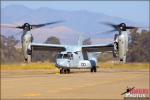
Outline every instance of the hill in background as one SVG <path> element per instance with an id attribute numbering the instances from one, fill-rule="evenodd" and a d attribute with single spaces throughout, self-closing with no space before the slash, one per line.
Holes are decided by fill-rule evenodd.
<path id="1" fill-rule="evenodd" d="M 138 24 L 129 20 L 116 17 L 112 16 L 109 16 L 102 13 L 95 13 L 83 10 L 77 11 L 69 11 L 57 10 L 44 7 L 37 9 L 31 9 L 25 6 L 21 5 L 11 5 L 10 6 L 6 6 L 6 7 L 1 9 L 1 23 L 3 23 L 21 25 L 26 22 L 33 24 L 37 24 L 42 23 L 55 21 L 59 20 L 63 20 L 65 22 L 50 26 L 49 26 L 35 30 L 32 31 L 34 37 L 34 41 L 37 42 L 44 42 L 47 38 L 48 37 L 53 36 L 57 36 L 61 41 L 61 43 L 66 44 L 76 44 L 79 37 L 79 35 L 83 35 L 84 38 L 91 37 L 92 42 L 93 44 L 98 43 L 104 43 L 111 42 L 113 38 L 113 34 L 102 34 L 100 33 L 111 29 L 110 27 L 100 24 L 100 22 L 112 22 L 117 24 L 123 22 L 124 22 L 130 25 L 138 25 Z M 20 30 L 14 29 L 2 29 L 2 34 L 6 36 L 13 35 L 16 33 L 20 32 Z M 18 35 L 14 37 L 20 40 L 20 36 Z M 74 37 L 73 39 L 69 37 Z"/>

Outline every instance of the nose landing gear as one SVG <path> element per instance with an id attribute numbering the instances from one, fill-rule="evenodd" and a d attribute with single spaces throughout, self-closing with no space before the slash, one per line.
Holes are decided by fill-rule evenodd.
<path id="1" fill-rule="evenodd" d="M 69 74 L 70 73 L 70 69 L 66 69 L 62 68 L 60 70 L 60 74 Z"/>

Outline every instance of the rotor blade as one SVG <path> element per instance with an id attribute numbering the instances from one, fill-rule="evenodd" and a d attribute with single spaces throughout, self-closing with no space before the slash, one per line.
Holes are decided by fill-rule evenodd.
<path id="1" fill-rule="evenodd" d="M 32 29 L 37 28 L 43 27 L 49 25 L 59 23 L 64 22 L 62 21 L 54 21 L 56 22 L 45 23 L 43 24 L 31 25 L 32 27 Z"/>
<path id="2" fill-rule="evenodd" d="M 25 27 L 21 26 L 17 26 L 16 28 L 23 29 Z"/>
<path id="3" fill-rule="evenodd" d="M 134 29 L 139 27 L 130 26 L 126 26 L 126 29 Z"/>
<path id="4" fill-rule="evenodd" d="M 21 26 L 17 26 L 9 24 L 1 24 L 1 26 L 0 24 L 1 28 L 19 28 Z"/>
<path id="5" fill-rule="evenodd" d="M 6 28 L 16 28 L 16 26 L 8 24 L 1 24 L 1 27 Z"/>
<path id="6" fill-rule="evenodd" d="M 113 28 L 118 29 L 118 25 L 108 22 L 100 22 L 103 24 L 109 26 Z"/>
<path id="7" fill-rule="evenodd" d="M 107 31 L 104 32 L 99 33 L 101 34 L 111 34 L 113 32 L 118 31 L 115 29 Z"/>
<path id="8" fill-rule="evenodd" d="M 135 26 L 137 27 L 133 26 L 128 26 L 125 28 L 130 29 L 148 29 L 149 31 L 149 27 L 139 27 Z"/>

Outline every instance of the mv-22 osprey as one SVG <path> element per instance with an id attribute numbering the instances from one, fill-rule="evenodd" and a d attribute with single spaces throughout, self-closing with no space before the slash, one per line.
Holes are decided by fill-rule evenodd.
<path id="1" fill-rule="evenodd" d="M 115 29 L 110 31 L 110 32 L 117 31 L 119 31 L 119 34 L 115 34 L 114 41 L 113 43 L 107 44 L 88 45 L 85 45 L 79 44 L 75 46 L 73 45 L 62 45 L 52 44 L 48 44 L 40 43 L 42 44 L 37 43 L 33 43 L 33 37 L 30 31 L 33 29 L 42 27 L 44 26 L 53 24 L 61 22 L 62 21 L 55 21 L 57 22 L 45 23 L 46 24 L 31 25 L 28 23 L 23 24 L 25 25 L 19 26 L 14 26 L 2 25 L 2 26 L 10 28 L 14 28 L 23 29 L 23 33 L 21 37 L 22 48 L 25 61 L 27 62 L 31 62 L 32 60 L 32 52 L 35 50 L 42 50 L 57 51 L 58 53 L 56 59 L 56 68 L 57 66 L 60 70 L 60 73 L 70 73 L 70 69 L 90 69 L 92 73 L 97 71 L 96 67 L 97 65 L 97 58 L 94 54 L 101 52 L 105 52 L 110 51 L 113 53 L 114 57 L 118 57 L 120 61 L 122 61 L 124 64 L 126 61 L 126 55 L 128 48 L 128 34 L 127 29 L 132 29 L 137 27 L 130 26 L 126 26 L 125 22 L 118 25 L 117 25 L 110 23 L 104 23 L 114 28 Z M 93 55 L 90 56 L 89 55 L 89 54 L 91 51 Z"/>

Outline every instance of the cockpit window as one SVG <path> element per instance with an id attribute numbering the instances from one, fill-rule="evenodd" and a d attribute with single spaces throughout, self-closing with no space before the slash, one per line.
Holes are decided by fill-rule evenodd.
<path id="1" fill-rule="evenodd" d="M 68 59 L 69 58 L 68 54 L 64 54 L 63 57 L 64 58 Z"/>
<path id="2" fill-rule="evenodd" d="M 57 57 L 59 59 L 73 59 L 73 54 L 58 54 Z"/>

